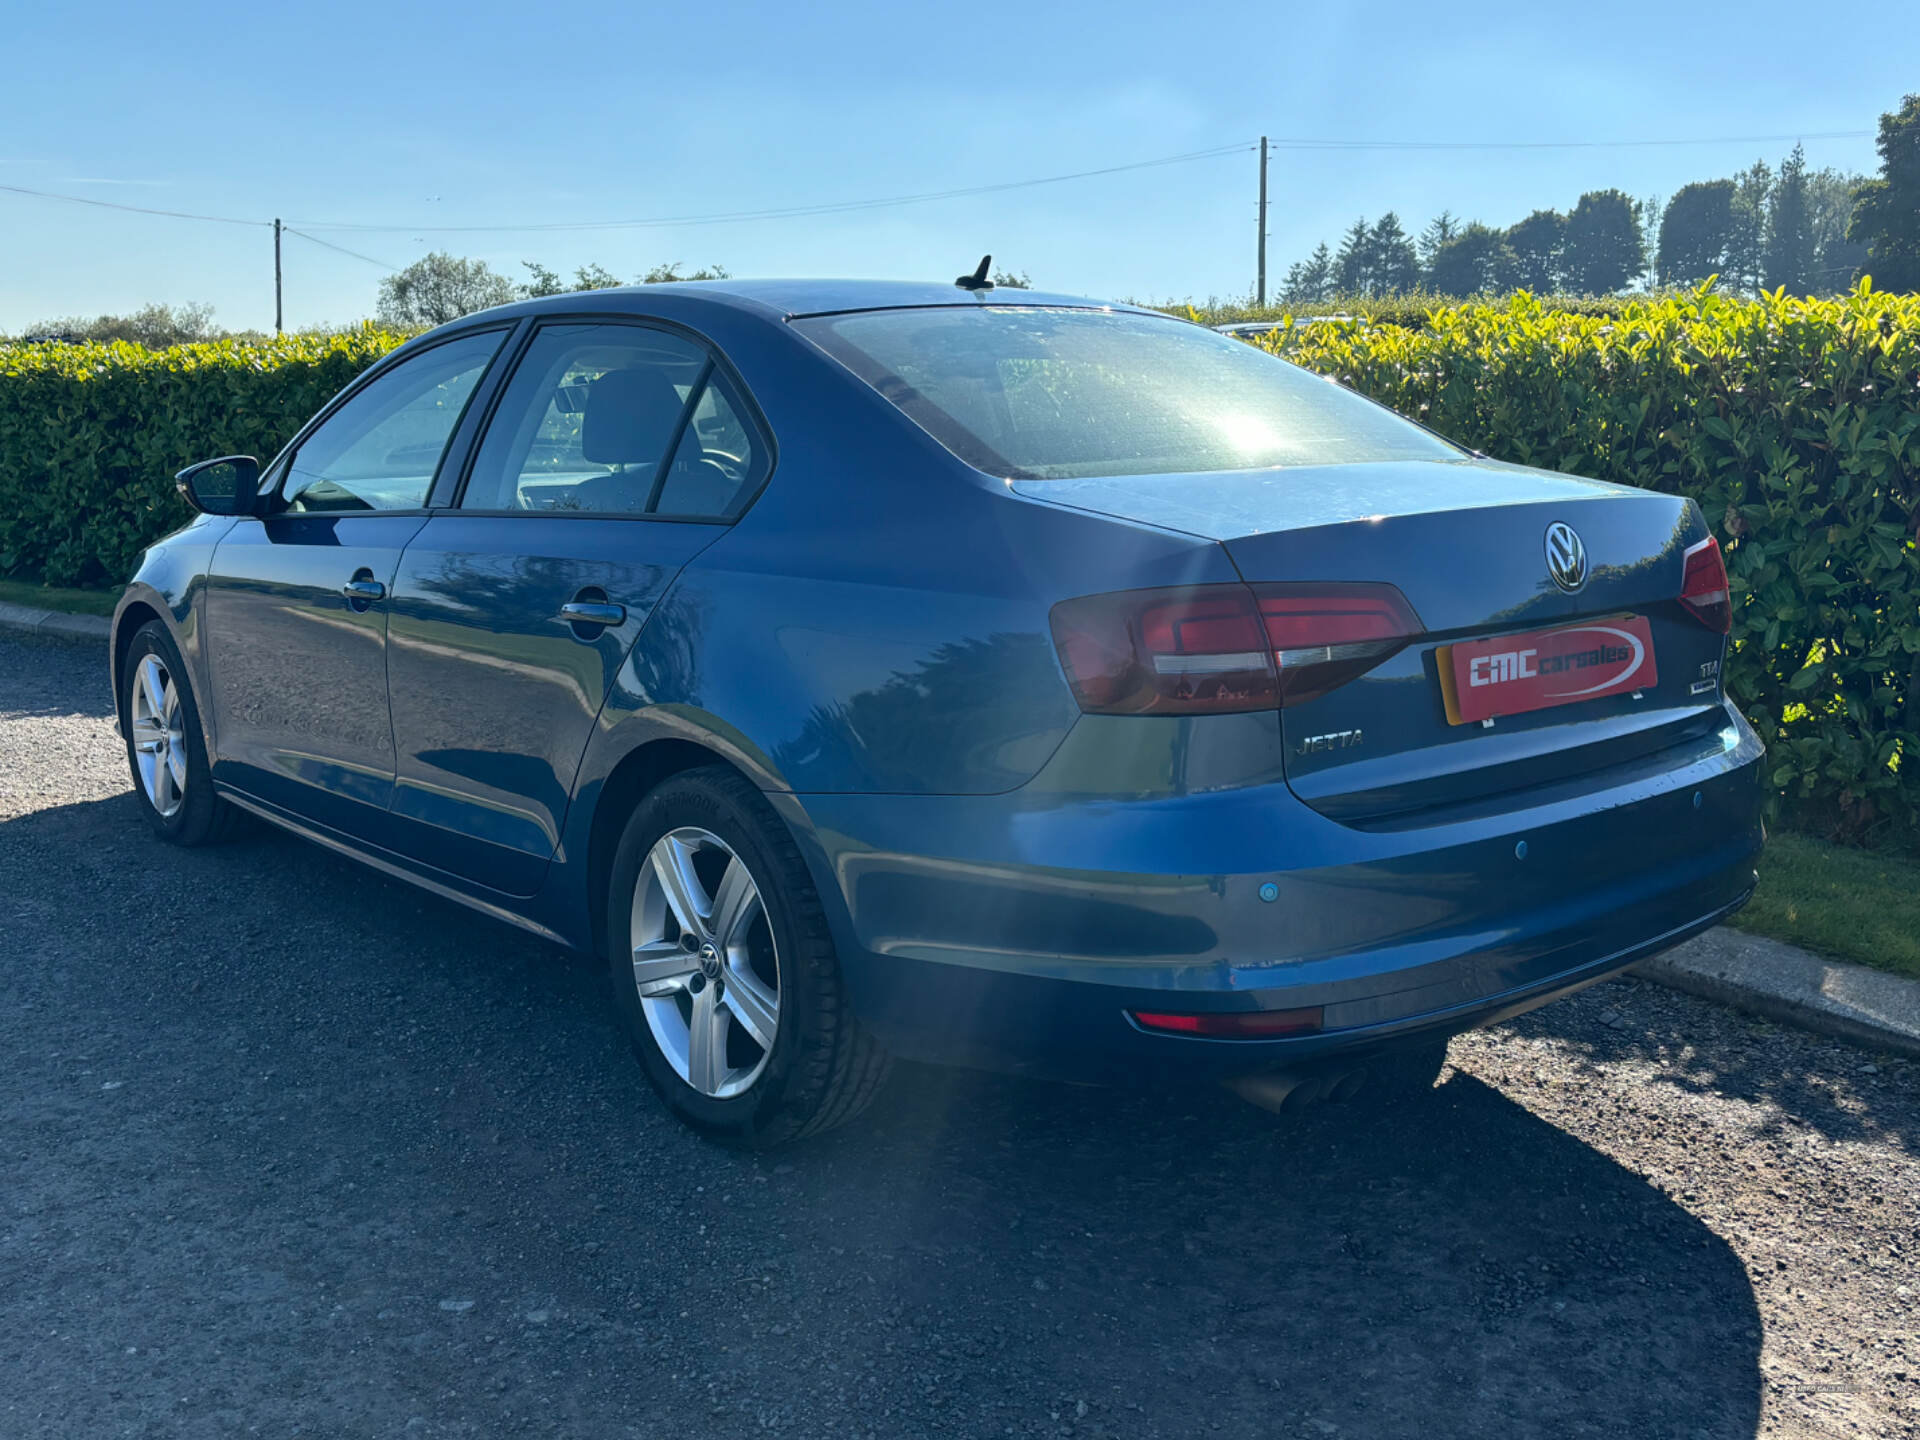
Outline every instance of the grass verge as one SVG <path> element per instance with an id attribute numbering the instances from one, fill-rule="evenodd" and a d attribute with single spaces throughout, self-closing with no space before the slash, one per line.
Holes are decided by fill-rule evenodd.
<path id="1" fill-rule="evenodd" d="M 1835 846 L 1797 834 L 1776 832 L 1770 838 L 1759 864 L 1760 881 L 1753 901 L 1730 922 L 1737 928 L 1782 940 L 1835 959 L 1845 960 L 1920 979 L 1920 862 L 1900 855 Z"/>
<path id="2" fill-rule="evenodd" d="M 111 617 L 119 596 L 119 591 L 88 590 L 46 586 L 27 581 L 0 579 L 0 601 L 20 605 L 69 613 Z"/>

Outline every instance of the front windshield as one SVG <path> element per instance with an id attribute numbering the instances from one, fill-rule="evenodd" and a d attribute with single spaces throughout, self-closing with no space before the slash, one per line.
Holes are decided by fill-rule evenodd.
<path id="1" fill-rule="evenodd" d="M 989 474 L 1021 479 L 1227 471 L 1379 461 L 1458 459 L 1463 452 L 1382 407 L 1248 344 L 1170 317 L 1092 309 L 951 306 L 862 312 L 800 319 L 796 327 L 874 387 L 962 461 Z"/>

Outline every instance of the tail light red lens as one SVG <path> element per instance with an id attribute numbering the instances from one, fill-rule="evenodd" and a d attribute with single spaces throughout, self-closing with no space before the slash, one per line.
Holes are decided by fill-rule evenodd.
<path id="1" fill-rule="evenodd" d="M 1710 536 L 1686 549 L 1682 589 L 1679 598 L 1693 616 L 1709 629 L 1722 634 L 1730 633 L 1731 626 L 1731 609 L 1729 583 L 1723 557 L 1716 538 Z"/>
<path id="2" fill-rule="evenodd" d="M 1316 1032 L 1323 1028 L 1325 1008 L 1317 1006 L 1285 1010 L 1188 1014 L 1132 1012 L 1133 1018 L 1143 1029 L 1168 1033 L 1210 1038 L 1244 1039 L 1267 1038 Z"/>
<path id="3" fill-rule="evenodd" d="M 1422 624 L 1397 587 L 1383 584 L 1343 585 L 1264 585 L 1255 587 L 1264 627 L 1275 655 L 1282 707 L 1297 704 L 1320 696 L 1375 667 L 1423 631 Z"/>
<path id="4" fill-rule="evenodd" d="M 1225 713 L 1274 708 L 1277 698 L 1275 674 L 1251 590 L 1241 584 L 1116 592 L 1059 602 L 1051 612 L 1051 626 L 1063 666 L 1083 712 L 1103 714 L 1186 714 Z"/>
<path id="5" fill-rule="evenodd" d="M 1389 585 L 1220 585 L 1115 592 L 1060 602 L 1051 613 L 1052 634 L 1077 701 L 1086 713 L 1176 715 L 1243 712 L 1296 704 L 1317 697 L 1374 667 L 1423 630 L 1399 590 Z"/>

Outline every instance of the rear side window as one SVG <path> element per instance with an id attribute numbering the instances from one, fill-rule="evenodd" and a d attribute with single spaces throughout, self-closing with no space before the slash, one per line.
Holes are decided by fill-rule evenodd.
<path id="1" fill-rule="evenodd" d="M 740 498 L 751 493 L 766 462 L 765 447 L 754 428 L 746 422 L 732 386 L 715 372 L 701 391 L 654 508 L 662 515 L 727 516 L 735 513 Z"/>
<path id="2" fill-rule="evenodd" d="M 393 366 L 357 391 L 304 440 L 294 457 L 285 484 L 285 496 L 294 512 L 325 512 L 422 508 L 452 432 L 486 367 L 506 334 L 496 330 L 449 340 Z"/>
<path id="3" fill-rule="evenodd" d="M 550 324 L 537 331 L 501 396 L 459 502 L 462 509 L 727 518 L 756 488 L 764 466 L 764 446 L 739 417 L 738 408 L 703 347 L 678 334 L 637 324 Z"/>
<path id="4" fill-rule="evenodd" d="M 1243 342 L 1169 317 L 1073 309 L 951 306 L 803 318 L 795 326 L 874 387 L 962 461 L 988 473 L 1021 480 L 1242 470 L 1387 460 L 1458 459 L 1463 452 L 1392 412 Z"/>

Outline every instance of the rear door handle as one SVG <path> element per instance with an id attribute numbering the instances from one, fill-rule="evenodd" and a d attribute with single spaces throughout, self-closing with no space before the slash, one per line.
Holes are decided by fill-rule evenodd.
<path id="1" fill-rule="evenodd" d="M 342 594 L 351 601 L 370 602 L 379 601 L 385 597 L 386 591 L 384 584 L 374 580 L 356 578 L 346 583 L 342 588 Z"/>
<path id="2" fill-rule="evenodd" d="M 613 603 L 582 601 L 570 601 L 560 607 L 559 618 L 571 624 L 614 626 L 622 624 L 627 616 L 623 605 Z"/>

